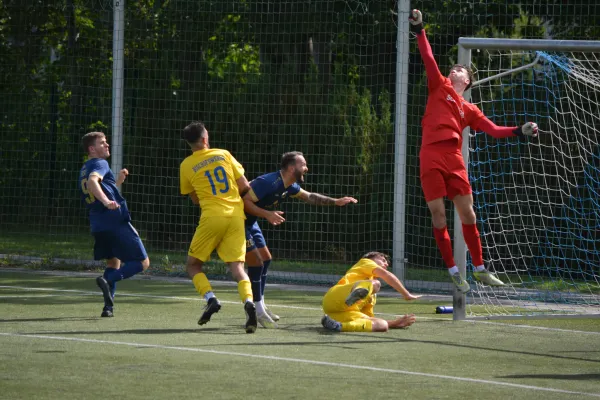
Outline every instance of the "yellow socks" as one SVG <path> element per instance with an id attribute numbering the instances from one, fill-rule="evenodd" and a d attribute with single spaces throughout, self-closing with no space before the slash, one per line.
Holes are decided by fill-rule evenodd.
<path id="1" fill-rule="evenodd" d="M 193 276 L 192 281 L 197 291 L 200 295 L 204 297 L 204 295 L 208 292 L 212 291 L 212 288 L 205 274 L 201 272 Z"/>
<path id="2" fill-rule="evenodd" d="M 342 323 L 342 327 L 341 332 L 372 332 L 372 321 L 367 319 L 361 319 L 356 321 L 344 322 Z"/>
<path id="3" fill-rule="evenodd" d="M 252 301 L 253 299 L 253 295 L 251 286 L 251 282 L 248 280 L 242 280 L 238 282 L 238 291 L 241 300 L 243 304 L 247 301 Z"/>

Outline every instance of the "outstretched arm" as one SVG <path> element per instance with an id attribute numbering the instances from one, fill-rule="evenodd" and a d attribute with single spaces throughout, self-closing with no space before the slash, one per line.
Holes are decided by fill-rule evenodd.
<path id="1" fill-rule="evenodd" d="M 428 89 L 433 90 L 443 82 L 444 78 L 441 73 L 435 60 L 431 47 L 427 38 L 425 30 L 423 30 L 422 13 L 418 10 L 412 10 L 409 20 L 417 37 L 418 48 L 424 63 L 428 80 Z"/>
<path id="2" fill-rule="evenodd" d="M 536 137 L 538 132 L 537 124 L 529 122 L 520 127 L 514 126 L 511 127 L 499 126 L 494 123 L 486 117 L 483 117 L 476 122 L 472 127 L 476 130 L 482 131 L 496 138 L 502 138 L 518 136 L 527 136 Z"/>
<path id="3" fill-rule="evenodd" d="M 339 206 L 343 206 L 349 203 L 357 203 L 357 200 L 351 197 L 346 197 L 335 199 L 321 194 L 308 192 L 302 189 L 294 197 L 299 198 L 309 204 L 314 205 L 329 206 L 334 205 Z"/>
<path id="4" fill-rule="evenodd" d="M 395 275 L 381 267 L 378 267 L 373 270 L 375 276 L 383 280 L 403 296 L 405 300 L 414 300 L 419 298 L 422 296 L 417 296 L 413 295 L 405 288 L 401 282 Z"/>
<path id="5" fill-rule="evenodd" d="M 270 211 L 262 208 L 256 205 L 253 199 L 253 192 L 251 188 L 248 193 L 243 196 L 244 206 L 244 211 L 248 214 L 267 219 L 270 224 L 275 225 L 279 225 L 285 221 L 282 211 Z"/>

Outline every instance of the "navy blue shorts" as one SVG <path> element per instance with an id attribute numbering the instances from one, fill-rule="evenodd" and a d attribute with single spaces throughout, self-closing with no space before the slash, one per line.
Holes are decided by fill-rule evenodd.
<path id="1" fill-rule="evenodd" d="M 99 260 L 117 258 L 123 262 L 134 261 L 142 261 L 147 258 L 147 254 L 143 244 L 137 232 L 130 222 L 124 222 L 114 229 L 109 231 L 94 232 L 91 234 L 95 237 L 94 252 L 94 259 Z"/>
<path id="2" fill-rule="evenodd" d="M 262 248 L 266 247 L 266 242 L 262 232 L 259 226 L 257 220 L 250 226 L 245 226 L 246 238 L 246 251 L 247 253 L 257 248 Z"/>

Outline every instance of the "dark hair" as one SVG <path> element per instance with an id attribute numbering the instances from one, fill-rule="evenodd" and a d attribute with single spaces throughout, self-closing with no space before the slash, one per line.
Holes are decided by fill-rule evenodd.
<path id="1" fill-rule="evenodd" d="M 469 84 L 465 87 L 465 91 L 469 89 L 472 85 L 474 81 L 474 74 L 473 70 L 465 65 L 460 64 L 456 64 L 451 68 L 453 69 L 457 67 L 465 69 L 467 71 L 469 79 Z"/>
<path id="2" fill-rule="evenodd" d="M 371 251 L 373 252 L 369 252 L 362 256 L 361 258 L 365 258 L 373 260 L 374 259 L 377 257 L 381 257 L 385 258 L 389 265 L 390 261 L 390 257 L 387 255 L 383 253 L 375 251 Z"/>
<path id="3" fill-rule="evenodd" d="M 189 144 L 193 144 L 198 142 L 202 135 L 206 130 L 204 123 L 200 121 L 194 121 L 188 125 L 184 128 L 181 135 L 182 139 L 186 140 Z"/>
<path id="4" fill-rule="evenodd" d="M 89 132 L 82 137 L 82 147 L 84 151 L 84 152 L 89 154 L 88 148 L 95 145 L 97 139 L 105 138 L 105 134 L 102 132 Z"/>
<path id="5" fill-rule="evenodd" d="M 293 152 L 288 152 L 283 154 L 281 160 L 281 168 L 282 170 L 286 170 L 288 166 L 294 164 L 299 156 L 303 156 L 303 153 L 298 151 L 291 151 Z"/>

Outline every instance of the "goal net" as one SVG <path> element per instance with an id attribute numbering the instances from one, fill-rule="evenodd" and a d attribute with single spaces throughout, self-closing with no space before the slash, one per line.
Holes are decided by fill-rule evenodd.
<path id="1" fill-rule="evenodd" d="M 519 125 L 528 121 L 537 122 L 541 130 L 537 139 L 495 139 L 481 132 L 471 132 L 468 151 L 469 155 L 468 169 L 472 185 L 485 261 L 507 285 L 499 288 L 483 286 L 474 281 L 467 303 L 467 315 L 471 317 L 552 315 L 569 314 L 600 314 L 600 141 L 600 41 L 595 50 L 582 52 L 575 47 L 567 51 L 553 51 L 552 41 L 539 41 L 545 43 L 541 50 L 491 50 L 483 42 L 472 53 L 471 61 L 479 80 L 471 91 L 471 101 L 479 106 L 486 116 L 499 125 Z"/>

